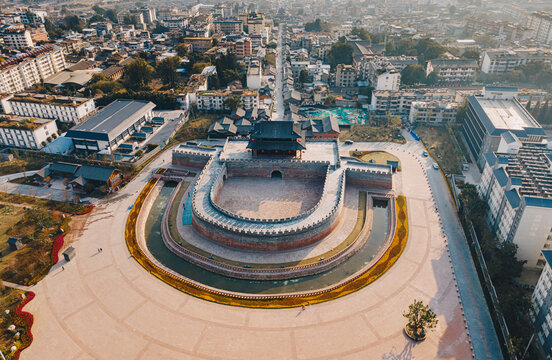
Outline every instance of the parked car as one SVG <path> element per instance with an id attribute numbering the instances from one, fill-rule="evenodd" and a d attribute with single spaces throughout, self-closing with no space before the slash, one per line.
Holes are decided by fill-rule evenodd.
<path id="1" fill-rule="evenodd" d="M 426 151 L 424 151 L 423 154 L 424 157 L 428 157 L 428 152 Z"/>
<path id="2" fill-rule="evenodd" d="M 355 143 L 351 140 L 347 140 L 343 143 L 345 143 L 345 145 L 351 145 Z"/>

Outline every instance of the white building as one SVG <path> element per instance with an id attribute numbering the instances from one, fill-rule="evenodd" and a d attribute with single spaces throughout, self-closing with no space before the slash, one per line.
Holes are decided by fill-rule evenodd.
<path id="1" fill-rule="evenodd" d="M 552 11 L 538 11 L 533 13 L 528 16 L 526 25 L 531 31 L 531 37 L 539 42 L 546 44 L 552 42 Z"/>
<path id="2" fill-rule="evenodd" d="M 197 106 L 199 110 L 214 110 L 218 111 L 227 109 L 224 105 L 224 101 L 231 96 L 236 96 L 240 97 L 242 107 L 246 109 L 258 107 L 259 103 L 259 95 L 257 90 L 213 90 L 211 91 L 202 91 L 197 93 Z"/>
<path id="3" fill-rule="evenodd" d="M 31 116 L 58 120 L 61 122 L 72 123 L 78 123 L 96 109 L 95 104 L 93 99 L 53 95 L 37 94 L 29 94 L 23 93 L 21 94 L 11 95 L 0 99 L 0 103 L 4 113 L 25 116 Z"/>
<path id="4" fill-rule="evenodd" d="M 400 89 L 401 77 L 400 69 L 396 67 L 385 57 L 365 57 L 360 61 L 359 68 L 359 76 L 361 79 L 369 81 L 374 90 L 382 90 L 397 91 Z"/>
<path id="5" fill-rule="evenodd" d="M 65 137 L 73 139 L 74 148 L 78 151 L 87 151 L 104 153 L 108 154 L 119 147 L 122 143 L 136 132 L 139 132 L 142 126 L 153 118 L 152 110 L 157 105 L 148 101 L 126 100 L 119 99 L 114 101 L 94 114 L 84 121 L 67 131 Z"/>
<path id="6" fill-rule="evenodd" d="M 6 146 L 33 149 L 40 149 L 55 137 L 57 137 L 57 128 L 55 120 L 25 117 L 13 115 L 2 115 L 0 118 L 0 144 Z"/>
<path id="7" fill-rule="evenodd" d="M 432 124 L 436 125 L 443 124 L 455 121 L 458 108 L 458 104 L 456 103 L 434 101 L 428 102 L 412 102 L 409 117 L 410 124 L 415 122 Z"/>
<path id="8" fill-rule="evenodd" d="M 261 67 L 257 66 L 250 66 L 247 72 L 247 87 L 248 89 L 257 90 L 261 88 L 262 86 L 262 71 Z"/>
<path id="9" fill-rule="evenodd" d="M 512 132 L 504 132 L 501 137 L 501 142 L 497 153 L 485 153 L 483 171 L 478 190 L 482 198 L 487 202 L 489 207 L 487 217 L 489 225 L 499 241 L 507 241 L 515 243 L 518 247 L 517 255 L 518 259 L 527 261 L 526 266 L 530 268 L 541 268 L 546 264 L 540 250 L 552 248 L 552 156 L 549 149 L 542 145 L 528 144 L 522 144 Z"/>
<path id="10" fill-rule="evenodd" d="M 542 253 L 546 264 L 541 273 L 532 295 L 531 302 L 530 316 L 533 322 L 537 337 L 536 338 L 540 343 L 544 351 L 548 354 L 552 353 L 552 270 L 551 266 L 552 260 L 552 250 L 543 250 Z"/>
<path id="11" fill-rule="evenodd" d="M 437 59 L 433 60 L 429 60 L 426 69 L 426 76 L 429 76 L 433 72 L 437 72 L 440 82 L 470 82 L 474 81 L 478 70 L 479 66 L 476 60 L 468 59 Z"/>
<path id="12" fill-rule="evenodd" d="M 3 36 L 4 44 L 8 47 L 15 49 L 29 49 L 34 47 L 34 45 L 30 32 L 23 27 L 25 26 L 11 26 L 3 31 Z"/>
<path id="13" fill-rule="evenodd" d="M 454 94 L 447 89 L 420 89 L 416 90 L 382 91 L 372 91 L 371 109 L 372 115 L 377 118 L 386 117 L 388 114 L 400 116 L 404 118 L 409 118 L 412 103 L 416 101 L 427 102 L 435 101 L 442 102 L 452 102 L 454 98 Z"/>
<path id="14" fill-rule="evenodd" d="M 356 85 L 356 72 L 355 68 L 351 65 L 339 64 L 336 68 L 336 74 L 335 87 L 352 87 Z"/>
<path id="15" fill-rule="evenodd" d="M 65 58 L 62 50 L 58 47 L 49 46 L 45 46 L 39 49 L 31 51 L 14 59 L 10 59 L 0 64 L 0 93 L 15 93 L 23 90 L 43 81 L 60 72 L 66 68 Z"/>
<path id="16" fill-rule="evenodd" d="M 537 61 L 552 62 L 552 50 L 544 49 L 525 49 L 503 50 L 490 50 L 485 52 L 482 57 L 481 70 L 483 73 L 490 74 L 496 74 L 500 75 L 515 69 L 522 65 L 526 65 L 529 63 Z"/>

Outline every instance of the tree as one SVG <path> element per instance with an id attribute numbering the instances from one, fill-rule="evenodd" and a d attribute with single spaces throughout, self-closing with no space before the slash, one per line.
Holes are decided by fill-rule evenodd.
<path id="1" fill-rule="evenodd" d="M 299 78 L 299 82 L 302 84 L 308 82 L 308 71 L 304 69 L 300 71 Z"/>
<path id="2" fill-rule="evenodd" d="M 276 66 L 276 55 L 272 53 L 267 53 L 264 58 L 264 62 L 272 66 Z"/>
<path id="3" fill-rule="evenodd" d="M 239 96 L 235 95 L 234 95 L 226 98 L 223 102 L 224 107 L 231 110 L 234 110 L 242 106 L 241 98 Z"/>
<path id="4" fill-rule="evenodd" d="M 157 64 L 156 69 L 158 75 L 161 79 L 164 84 L 168 85 L 173 88 L 175 87 L 178 82 L 179 77 L 177 71 L 181 64 L 181 60 L 179 56 L 171 56 L 173 57 L 168 57 L 164 59 Z"/>
<path id="5" fill-rule="evenodd" d="M 186 44 L 180 43 L 182 44 L 178 44 L 175 49 L 177 54 L 181 57 L 185 57 L 188 56 L 189 53 L 188 48 L 189 48 L 187 44 Z"/>
<path id="6" fill-rule="evenodd" d="M 409 310 L 402 315 L 409 320 L 408 321 L 407 328 L 412 331 L 414 337 L 424 337 L 426 329 L 431 329 L 435 328 L 438 322 L 436 314 L 430 309 L 428 305 L 424 305 L 423 301 L 419 300 L 414 300 L 414 302 L 409 305 Z"/>
<path id="7" fill-rule="evenodd" d="M 113 9 L 107 9 L 105 13 L 105 17 L 107 18 L 114 23 L 118 22 L 117 21 L 117 12 Z"/>
<path id="8" fill-rule="evenodd" d="M 320 19 L 316 19 L 314 22 L 306 23 L 304 27 L 306 32 L 326 32 L 331 31 L 332 27 L 331 23 L 326 22 L 322 22 Z"/>
<path id="9" fill-rule="evenodd" d="M 124 74 L 124 78 L 127 86 L 134 90 L 138 90 L 147 88 L 149 83 L 152 79 L 155 72 L 154 68 L 150 65 L 142 58 L 138 58 L 129 64 L 128 64 Z"/>
<path id="10" fill-rule="evenodd" d="M 169 28 L 162 25 L 158 23 L 153 31 L 154 34 L 160 34 L 165 33 L 170 31 L 170 29 Z"/>
<path id="11" fill-rule="evenodd" d="M 470 50 L 466 50 L 462 55 L 463 58 L 477 60 L 475 61 L 479 61 L 480 57 L 480 53 L 478 50 L 472 49 L 468 49 Z"/>
<path id="12" fill-rule="evenodd" d="M 426 78 L 425 83 L 429 85 L 433 85 L 439 82 L 440 80 L 439 74 L 438 70 L 433 70 Z"/>
<path id="13" fill-rule="evenodd" d="M 65 17 L 63 21 L 65 25 L 66 29 L 71 30 L 78 32 L 82 31 L 85 25 L 83 21 L 79 16 L 75 15 L 69 15 Z"/>
<path id="14" fill-rule="evenodd" d="M 202 72 L 205 67 L 213 65 L 211 63 L 205 62 L 198 62 L 194 64 L 193 64 L 191 72 L 193 73 L 191 74 L 198 74 Z"/>
<path id="15" fill-rule="evenodd" d="M 424 83 L 426 79 L 426 74 L 425 70 L 423 66 L 418 64 L 411 64 L 404 68 L 401 72 L 401 82 L 407 85 L 412 85 L 417 84 Z"/>
<path id="16" fill-rule="evenodd" d="M 350 44 L 343 42 L 333 43 L 329 52 L 329 59 L 330 65 L 334 68 L 339 64 L 346 64 L 350 65 L 353 61 L 353 48 Z"/>
<path id="17" fill-rule="evenodd" d="M 369 32 L 366 29 L 358 27 L 353 27 L 351 34 L 357 36 L 363 40 L 365 41 L 369 41 L 371 40 L 371 36 Z"/>

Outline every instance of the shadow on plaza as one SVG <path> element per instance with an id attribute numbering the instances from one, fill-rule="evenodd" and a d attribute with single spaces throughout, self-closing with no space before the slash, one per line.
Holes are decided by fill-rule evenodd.
<path id="1" fill-rule="evenodd" d="M 403 332 L 402 334 L 404 338 L 405 338 L 407 342 L 403 348 L 399 353 L 399 350 L 394 347 L 386 354 L 382 355 L 381 360 L 409 360 L 414 358 L 411 350 L 415 347 L 417 343 L 412 340 Z"/>

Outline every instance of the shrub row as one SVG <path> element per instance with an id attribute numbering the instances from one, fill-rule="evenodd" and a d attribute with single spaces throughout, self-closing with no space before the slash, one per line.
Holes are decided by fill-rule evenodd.
<path id="1" fill-rule="evenodd" d="M 22 311 L 23 307 L 35 297 L 35 293 L 30 290 L 26 295 L 26 299 L 17 307 L 15 311 L 15 315 L 13 321 L 16 326 L 24 328 L 20 338 L 21 344 L 14 354 L 13 357 L 14 360 L 18 360 L 22 351 L 31 345 L 33 340 L 33 336 L 31 330 L 32 326 L 34 322 L 34 318 L 32 314 L 28 312 Z"/>

